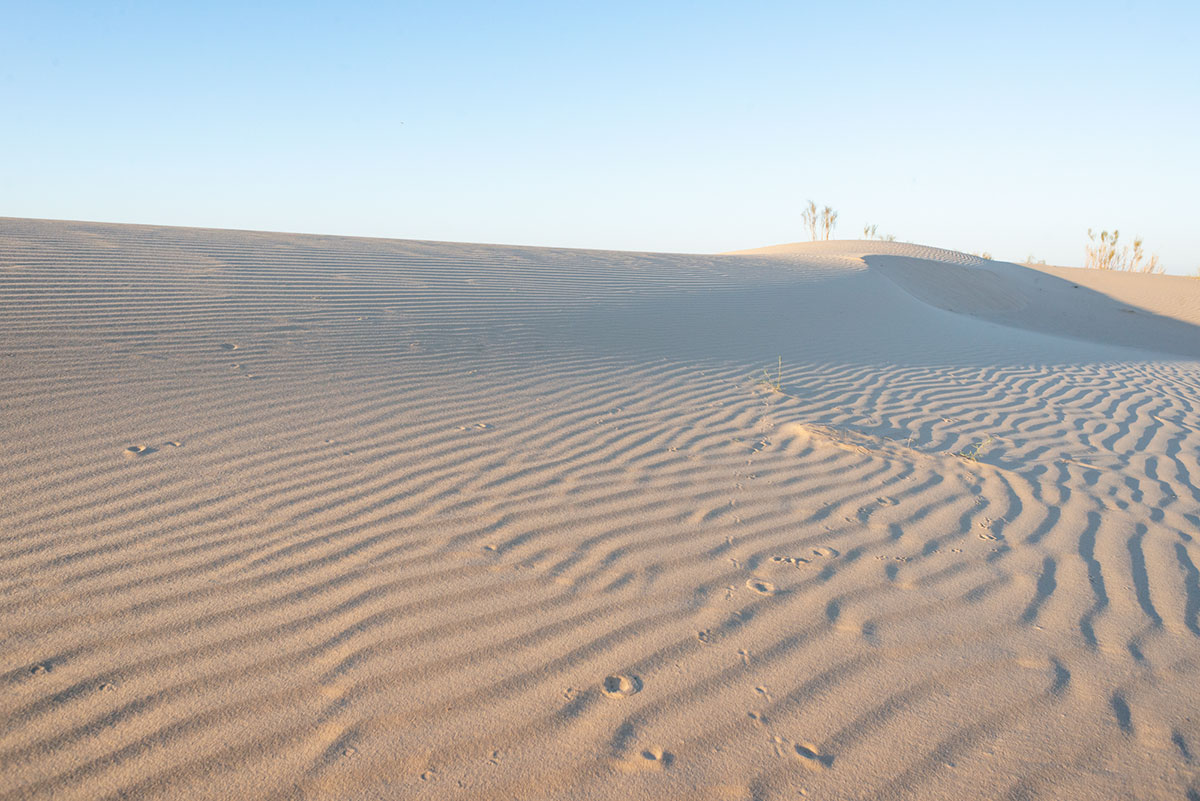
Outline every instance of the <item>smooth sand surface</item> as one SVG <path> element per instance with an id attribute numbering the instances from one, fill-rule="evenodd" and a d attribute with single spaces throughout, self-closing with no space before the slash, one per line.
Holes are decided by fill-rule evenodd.
<path id="1" fill-rule="evenodd" d="M 23 799 L 848 799 L 1200 798 L 1200 281 L 1025 267 L 899 243 L 833 242 L 716 256 L 606 252 L 0 219 L 0 801 Z M 781 392 L 760 381 L 782 359 Z"/>

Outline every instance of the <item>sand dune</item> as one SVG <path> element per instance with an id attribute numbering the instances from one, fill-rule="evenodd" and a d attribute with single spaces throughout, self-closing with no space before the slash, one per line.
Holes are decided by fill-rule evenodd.
<path id="1" fill-rule="evenodd" d="M 819 243 L 716 256 L 604 252 L 0 219 L 0 799 L 426 799 L 1125 798 L 1200 798 L 1200 466 L 1200 281 L 1018 267 L 931 248 L 880 242 Z M 781 392 L 759 380 L 782 359 Z"/>

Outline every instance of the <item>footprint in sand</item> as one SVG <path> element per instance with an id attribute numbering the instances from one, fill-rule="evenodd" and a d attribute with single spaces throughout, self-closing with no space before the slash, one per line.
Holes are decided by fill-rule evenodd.
<path id="1" fill-rule="evenodd" d="M 771 562 L 782 565 L 790 565 L 797 568 L 801 568 L 812 563 L 814 559 L 823 559 L 836 558 L 839 554 L 838 550 L 824 546 L 811 549 L 808 556 L 787 556 L 779 555 L 771 557 Z"/>
<path id="2" fill-rule="evenodd" d="M 819 769 L 827 767 L 832 764 L 832 757 L 820 754 L 815 745 L 804 743 L 793 743 L 793 751 L 796 757 L 805 765 L 812 768 Z"/>
<path id="3" fill-rule="evenodd" d="M 602 683 L 602 693 L 611 698 L 625 698 L 640 691 L 642 687 L 642 682 L 637 676 L 622 674 L 614 674 L 606 677 Z"/>
<path id="4" fill-rule="evenodd" d="M 787 564 L 799 568 L 803 565 L 808 564 L 811 560 L 801 557 L 779 556 L 771 556 L 771 561 L 778 564 Z"/>
<path id="5" fill-rule="evenodd" d="M 776 753 L 782 755 L 790 755 L 809 768 L 819 770 L 833 765 L 833 757 L 829 755 L 820 753 L 819 749 L 813 744 L 805 742 L 791 742 L 779 736 L 772 737 L 775 744 Z"/>
<path id="6" fill-rule="evenodd" d="M 127 458 L 135 458 L 156 452 L 158 448 L 146 445 L 134 444 L 126 447 L 123 452 Z M 162 447 L 168 447 L 177 448 L 182 447 L 182 443 L 178 441 L 169 441 L 164 443 Z"/>
<path id="7" fill-rule="evenodd" d="M 747 579 L 746 587 L 759 594 L 767 596 L 774 595 L 776 591 L 775 586 L 770 582 L 756 578 Z"/>
<path id="8" fill-rule="evenodd" d="M 221 343 L 219 347 L 223 350 L 230 351 L 236 350 L 240 347 L 236 344 L 230 343 Z"/>
<path id="9" fill-rule="evenodd" d="M 672 754 L 659 747 L 650 747 L 643 749 L 640 753 L 640 757 L 644 767 L 660 770 L 669 766 L 674 758 Z"/>
<path id="10" fill-rule="evenodd" d="M 674 755 L 658 746 L 649 746 L 615 761 L 615 766 L 624 772 L 633 773 L 648 771 L 662 771 L 669 767 L 674 761 Z"/>

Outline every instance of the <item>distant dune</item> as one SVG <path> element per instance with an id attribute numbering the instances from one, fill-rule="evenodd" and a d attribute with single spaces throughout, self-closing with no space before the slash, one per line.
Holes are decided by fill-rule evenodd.
<path id="1" fill-rule="evenodd" d="M 551 249 L 0 218 L 0 799 L 729 799 L 1200 798 L 1200 281 L 991 262 L 936 248 L 881 242 L 821 242 L 710 256 Z"/>
<path id="2" fill-rule="evenodd" d="M 1121 345 L 1200 359 L 1200 283 L 1193 278 L 1160 275 L 1155 276 L 1077 268 L 1022 265 L 985 259 L 951 251 L 902 243 L 865 241 L 800 243 L 739 252 L 748 255 L 773 255 L 802 259 L 835 254 L 859 258 L 922 301 L 937 307 L 1020 328 L 1100 343 Z"/>

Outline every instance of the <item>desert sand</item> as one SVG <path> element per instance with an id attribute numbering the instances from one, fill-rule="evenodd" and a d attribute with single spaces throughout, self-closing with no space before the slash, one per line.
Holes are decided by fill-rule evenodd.
<path id="1" fill-rule="evenodd" d="M 999 264 L 936 248 L 885 242 L 826 242 L 717 255 L 610 252 L 9 219 L 0 225 L 0 801 L 23 799 L 903 799 L 1200 799 L 1200 280 Z"/>

